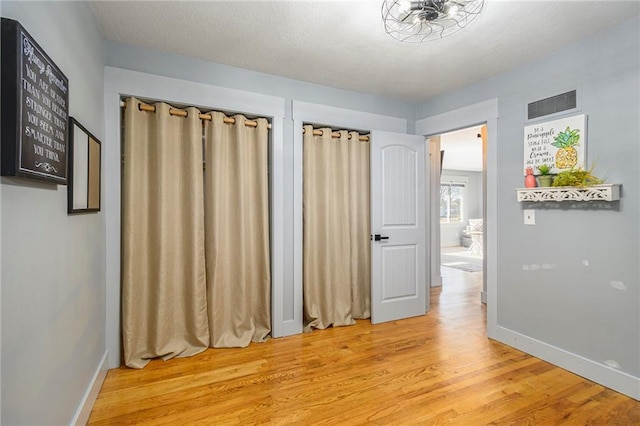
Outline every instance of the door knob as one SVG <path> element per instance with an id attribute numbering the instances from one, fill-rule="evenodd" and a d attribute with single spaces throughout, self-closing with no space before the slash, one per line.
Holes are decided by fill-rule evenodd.
<path id="1" fill-rule="evenodd" d="M 375 234 L 374 237 L 374 241 L 388 240 L 390 238 L 387 236 L 382 236 L 379 234 Z"/>

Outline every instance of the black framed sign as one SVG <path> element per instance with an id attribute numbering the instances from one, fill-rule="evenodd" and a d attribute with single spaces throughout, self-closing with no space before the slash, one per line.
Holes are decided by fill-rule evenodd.
<path id="1" fill-rule="evenodd" d="M 15 176 L 46 181 L 59 184 L 67 184 L 68 109 L 69 91 L 68 79 L 28 33 L 17 21 L 5 18 L 1 19 L 1 70 L 2 76 L 0 109 L 2 118 L 1 129 L 2 150 L 1 171 L 2 176 Z"/>
<path id="2" fill-rule="evenodd" d="M 74 118 L 70 116 L 69 123 L 69 170 L 67 190 L 68 194 L 68 214 L 91 212 L 100 212 L 101 186 L 101 142 Z"/>

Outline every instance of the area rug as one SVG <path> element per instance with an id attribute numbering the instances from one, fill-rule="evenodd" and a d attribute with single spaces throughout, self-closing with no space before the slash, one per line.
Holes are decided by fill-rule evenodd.
<path id="1" fill-rule="evenodd" d="M 468 272 L 479 272 L 483 270 L 482 259 L 475 259 L 461 256 L 457 256 L 452 254 L 441 254 L 441 266 L 457 269 Z"/>

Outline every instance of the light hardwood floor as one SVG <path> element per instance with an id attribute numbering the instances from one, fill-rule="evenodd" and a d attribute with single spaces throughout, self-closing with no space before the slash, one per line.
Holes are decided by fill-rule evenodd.
<path id="1" fill-rule="evenodd" d="M 469 425 L 640 425 L 640 402 L 627 397 L 485 337 L 485 309 L 479 301 L 482 274 L 443 268 L 444 288 L 431 291 L 432 310 L 426 316 L 372 326 L 367 320 L 354 325 L 272 340 L 243 349 L 212 349 L 193 357 L 167 361 L 153 360 L 143 371 L 121 368 L 110 371 L 92 411 L 89 424 L 167 424 L 257 424 L 262 423 L 308 425 L 312 424 Z"/>

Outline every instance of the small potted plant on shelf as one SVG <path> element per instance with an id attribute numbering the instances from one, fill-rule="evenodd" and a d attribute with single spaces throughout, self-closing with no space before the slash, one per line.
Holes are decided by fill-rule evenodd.
<path id="1" fill-rule="evenodd" d="M 552 185 L 554 187 L 570 186 L 571 187 L 584 187 L 598 185 L 604 183 L 604 179 L 599 178 L 592 174 L 595 164 L 588 170 L 584 170 L 583 168 L 574 168 L 558 173 L 555 178 Z"/>
<path id="2" fill-rule="evenodd" d="M 536 167 L 539 173 L 538 178 L 538 187 L 550 187 L 552 183 L 553 177 L 551 173 L 551 167 L 546 164 L 542 164 Z"/>

